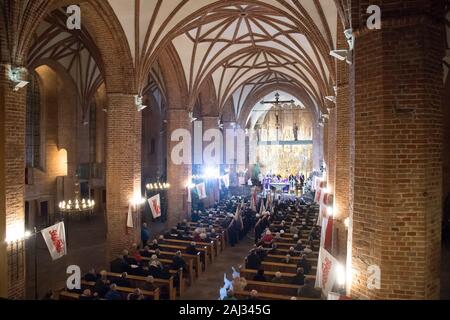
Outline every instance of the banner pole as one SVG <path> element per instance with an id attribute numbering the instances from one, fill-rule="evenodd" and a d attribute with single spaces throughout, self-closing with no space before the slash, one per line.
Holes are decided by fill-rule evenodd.
<path id="1" fill-rule="evenodd" d="M 34 283 L 35 287 L 35 300 L 38 300 L 38 282 L 37 263 L 37 229 L 38 228 L 34 227 L 34 267 L 35 279 Z"/>

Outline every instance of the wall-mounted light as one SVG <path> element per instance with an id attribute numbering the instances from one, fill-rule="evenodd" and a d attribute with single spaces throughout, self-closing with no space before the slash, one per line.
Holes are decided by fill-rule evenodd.
<path id="1" fill-rule="evenodd" d="M 154 182 L 156 183 L 150 183 L 146 185 L 146 189 L 150 191 L 153 191 L 166 190 L 170 189 L 171 185 L 169 183 L 163 182 L 164 183 L 158 182 Z"/>
<path id="2" fill-rule="evenodd" d="M 191 123 L 195 122 L 195 121 L 198 119 L 194 117 L 194 113 L 193 112 L 189 112 L 189 118 Z"/>
<path id="3" fill-rule="evenodd" d="M 136 207 L 137 207 L 144 204 L 146 201 L 145 197 L 144 199 L 140 194 L 135 194 L 131 200 L 130 199 L 130 204 L 131 204 Z"/>
<path id="4" fill-rule="evenodd" d="M 12 81 L 13 85 L 13 90 L 16 91 L 16 92 L 25 87 L 30 83 L 21 79 L 22 69 L 20 68 L 15 68 L 11 67 L 9 71 L 9 79 Z"/>
<path id="5" fill-rule="evenodd" d="M 141 96 L 136 95 L 135 98 L 135 104 L 138 112 L 140 112 L 144 110 L 144 109 L 148 107 L 145 105 L 143 105 L 143 97 Z"/>
<path id="6" fill-rule="evenodd" d="M 350 27 L 350 29 L 346 29 L 344 32 L 344 34 L 347 40 L 349 46 L 349 50 L 352 51 L 354 48 L 354 38 L 353 31 Z"/>
<path id="7" fill-rule="evenodd" d="M 350 221 L 348 217 L 344 220 L 344 224 L 347 229 L 349 228 L 349 225 Z"/>
<path id="8" fill-rule="evenodd" d="M 332 206 L 327 206 L 326 210 L 327 212 L 327 216 L 331 218 L 331 216 L 332 218 L 334 214 L 334 210 Z"/>

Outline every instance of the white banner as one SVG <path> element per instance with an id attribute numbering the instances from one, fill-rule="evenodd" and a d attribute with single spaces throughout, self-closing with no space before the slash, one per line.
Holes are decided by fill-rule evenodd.
<path id="1" fill-rule="evenodd" d="M 319 254 L 316 281 L 316 287 L 321 288 L 324 295 L 327 296 L 332 290 L 337 278 L 337 270 L 338 262 L 328 251 L 321 247 Z"/>
<path id="2" fill-rule="evenodd" d="M 129 206 L 127 216 L 127 228 L 134 228 L 133 217 L 132 209 L 132 205 L 130 203 Z"/>
<path id="3" fill-rule="evenodd" d="M 200 200 L 206 199 L 207 198 L 206 189 L 205 183 L 204 182 L 197 185 L 196 186 L 197 192 Z"/>
<path id="4" fill-rule="evenodd" d="M 229 174 L 227 174 L 223 176 L 222 179 L 224 183 L 225 188 L 229 188 L 230 184 L 230 181 Z"/>
<path id="5" fill-rule="evenodd" d="M 148 199 L 148 202 L 150 206 L 152 213 L 154 219 L 161 217 L 161 209 L 160 194 L 158 194 Z"/>
<path id="6" fill-rule="evenodd" d="M 53 260 L 57 260 L 61 258 L 67 254 L 66 238 L 65 231 L 65 227 L 63 222 L 59 223 L 41 231 L 43 237 Z"/>

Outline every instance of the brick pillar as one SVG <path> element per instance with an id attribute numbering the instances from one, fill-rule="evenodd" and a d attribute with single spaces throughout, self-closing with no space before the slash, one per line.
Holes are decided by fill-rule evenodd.
<path id="1" fill-rule="evenodd" d="M 327 123 L 328 125 L 327 135 L 328 143 L 328 154 L 327 161 L 328 159 L 327 168 L 327 187 L 332 195 L 335 191 L 336 159 L 336 109 L 332 108 L 329 112 L 329 118 Z"/>
<path id="2" fill-rule="evenodd" d="M 20 299 L 25 298 L 25 250 L 23 241 L 20 240 L 18 256 L 12 256 L 16 252 L 16 245 L 12 246 L 6 244 L 4 240 L 8 237 L 24 235 L 24 216 L 25 150 L 26 106 L 26 88 L 21 89 L 17 92 L 13 91 L 12 84 L 8 77 L 9 65 L 0 64 L 0 297 Z M 22 79 L 26 79 L 26 74 L 22 74 Z"/>
<path id="3" fill-rule="evenodd" d="M 215 201 L 219 201 L 219 188 L 218 179 L 213 181 L 209 181 L 208 185 L 208 189 L 207 193 L 208 197 L 207 201 L 207 205 L 210 206 L 214 205 Z M 215 129 L 219 130 L 218 123 L 219 118 L 211 116 L 202 116 L 203 128 L 203 134 L 210 129 Z M 219 164 L 212 163 L 212 164 L 205 163 L 205 158 L 204 160 L 204 165 L 211 165 L 220 168 L 220 164 L 223 161 L 219 161 Z M 203 142 L 204 149 L 213 142 Z M 223 150 L 223 145 L 221 149 Z"/>
<path id="4" fill-rule="evenodd" d="M 168 121 L 167 125 L 168 149 L 167 170 L 168 182 L 172 185 L 168 192 L 168 219 L 167 223 L 169 227 L 173 227 L 187 217 L 189 213 L 189 207 L 187 203 L 187 191 L 186 187 L 192 174 L 192 160 L 190 164 L 177 164 L 172 161 L 171 154 L 174 147 L 181 142 L 171 142 L 171 136 L 174 131 L 180 129 L 184 129 L 192 134 L 192 124 L 190 121 L 188 113 L 186 110 L 178 109 L 169 109 L 167 112 Z M 189 150 L 192 154 L 193 141 L 194 137 L 192 137 Z"/>
<path id="5" fill-rule="evenodd" d="M 136 196 L 142 196 L 141 183 L 141 144 L 142 114 L 136 110 L 134 96 L 125 94 L 108 94 L 109 105 L 107 116 L 107 136 L 106 159 L 106 180 L 107 202 L 107 223 L 108 229 L 107 236 L 109 259 L 113 258 L 123 250 L 130 248 L 133 243 L 139 243 L 140 237 L 140 215 L 139 210 L 133 212 L 134 220 L 134 228 L 127 231 L 127 217 L 130 201 Z"/>
<path id="6" fill-rule="evenodd" d="M 347 240 L 347 232 L 344 221 L 349 217 L 350 209 L 350 201 L 353 189 L 351 184 L 352 168 L 351 162 L 353 150 L 353 121 L 350 105 L 348 80 L 349 74 L 348 64 L 344 62 L 337 62 L 336 87 L 336 149 L 335 147 L 336 155 L 335 159 L 336 161 L 334 198 L 334 238 L 333 254 L 341 263 L 346 264 Z M 343 32 L 341 23 L 339 21 L 338 26 L 338 48 L 347 48 L 348 46 Z"/>
<path id="7" fill-rule="evenodd" d="M 439 299 L 440 283 L 440 246 L 442 166 L 441 160 L 442 140 L 442 66 L 444 30 L 439 18 L 432 19 L 424 14 L 439 3 L 431 0 L 415 1 L 413 5 L 400 8 L 396 0 L 382 1 L 383 24 L 380 31 L 357 30 L 354 55 L 354 68 L 350 87 L 354 95 L 355 121 L 355 161 L 353 221 L 351 225 L 352 239 L 352 266 L 357 274 L 353 277 L 351 293 L 354 297 L 374 299 Z M 381 290 L 367 287 L 368 267 L 374 265 L 379 266 L 381 273 Z M 360 7 L 357 12 L 365 12 L 366 8 Z M 435 10 L 441 15 L 443 11 Z"/>

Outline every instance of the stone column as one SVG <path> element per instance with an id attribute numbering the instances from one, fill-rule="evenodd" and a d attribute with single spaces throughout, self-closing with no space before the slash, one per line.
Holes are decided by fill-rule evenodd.
<path id="1" fill-rule="evenodd" d="M 127 94 L 108 94 L 109 105 L 107 116 L 107 135 L 106 168 L 107 214 L 107 224 L 108 228 L 107 237 L 109 259 L 112 259 L 124 249 L 129 249 L 133 243 L 139 243 L 140 239 L 140 210 L 133 211 L 134 223 L 134 228 L 127 230 L 127 218 L 128 210 L 131 200 L 142 196 L 141 183 L 141 144 L 142 114 L 136 110 L 134 96 Z"/>
<path id="2" fill-rule="evenodd" d="M 26 102 L 27 88 L 23 88 L 18 91 L 13 91 L 13 85 L 8 76 L 10 65 L 0 64 L 0 182 L 0 297 L 20 299 L 25 298 L 25 252 L 24 241 L 19 241 L 17 249 L 16 244 L 12 246 L 5 243 L 5 239 L 23 237 L 24 233 L 24 205 L 25 161 L 25 139 L 26 117 Z M 26 69 L 22 69 L 21 79 L 27 79 Z M 12 254 L 18 253 L 15 258 Z M 9 263 L 13 263 L 12 268 Z"/>
<path id="3" fill-rule="evenodd" d="M 399 2 L 395 0 L 380 1 L 383 15 L 382 28 L 378 30 L 365 30 L 366 6 L 356 7 L 353 24 L 356 34 L 353 73 L 350 78 L 350 87 L 354 97 L 355 119 L 355 151 L 354 204 L 352 220 L 350 224 L 352 265 L 355 274 L 352 280 L 351 293 L 353 297 L 372 299 L 438 299 L 440 294 L 440 258 L 442 171 L 442 98 L 443 80 L 442 59 L 444 55 L 444 40 L 443 9 L 440 1 L 429 0 L 415 1 L 413 6 L 399 7 Z M 381 273 L 380 289 L 376 289 L 376 274 L 372 271 L 379 269 Z"/>
<path id="4" fill-rule="evenodd" d="M 187 144 L 188 150 L 185 151 L 190 153 L 190 163 L 178 164 L 174 162 L 171 155 L 174 147 L 181 143 L 178 141 L 171 142 L 171 137 L 175 130 L 182 129 L 192 135 L 192 124 L 190 121 L 188 112 L 183 109 L 169 109 L 167 112 L 168 121 L 167 126 L 167 131 L 168 147 L 167 151 L 168 155 L 167 162 L 167 170 L 168 182 L 170 183 L 171 187 L 168 192 L 168 227 L 172 227 L 187 217 L 189 213 L 189 207 L 187 203 L 187 185 L 192 174 L 192 149 L 194 136 Z"/>

